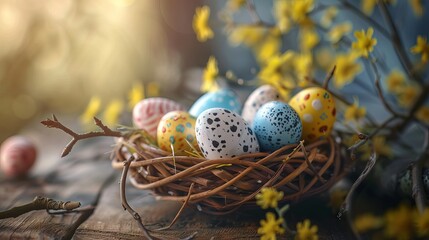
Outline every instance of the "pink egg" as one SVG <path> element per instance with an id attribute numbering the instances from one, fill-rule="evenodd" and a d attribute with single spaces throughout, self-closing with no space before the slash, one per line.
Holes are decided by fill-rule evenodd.
<path id="1" fill-rule="evenodd" d="M 17 177 L 25 175 L 29 171 L 33 165 L 36 159 L 36 149 L 34 144 L 30 140 L 25 137 L 21 136 L 12 136 L 3 142 L 0 148 L 0 168 L 5 175 L 9 177 Z"/>
<path id="2" fill-rule="evenodd" d="M 177 111 L 181 110 L 184 111 L 185 109 L 182 105 L 172 100 L 165 98 L 149 98 L 143 100 L 136 104 L 133 110 L 133 121 L 135 126 L 141 129 L 145 130 L 151 135 L 156 138 L 157 131 L 157 127 L 162 117 L 167 113 L 173 111 Z"/>

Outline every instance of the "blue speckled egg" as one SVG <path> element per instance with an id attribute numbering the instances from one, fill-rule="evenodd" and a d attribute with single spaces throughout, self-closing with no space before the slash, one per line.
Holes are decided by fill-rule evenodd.
<path id="1" fill-rule="evenodd" d="M 231 158 L 242 154 L 259 152 L 259 146 L 257 138 L 249 125 L 240 115 L 229 110 L 221 108 L 213 108 L 207 110 L 200 114 L 200 115 L 197 119 L 195 127 L 196 137 L 198 145 L 205 158 L 210 159 Z"/>
<path id="2" fill-rule="evenodd" d="M 291 144 L 299 142 L 302 132 L 302 124 L 298 115 L 294 109 L 287 104 L 279 101 L 272 101 L 263 105 L 257 112 L 253 121 L 253 129 L 258 139 L 260 147 L 262 151 L 272 152 L 288 144 Z"/>
<path id="3" fill-rule="evenodd" d="M 238 96 L 232 91 L 227 89 L 221 89 L 216 91 L 207 93 L 200 97 L 190 108 L 189 112 L 192 116 L 197 117 L 204 111 L 211 108 L 223 108 L 240 114 L 242 106 Z"/>

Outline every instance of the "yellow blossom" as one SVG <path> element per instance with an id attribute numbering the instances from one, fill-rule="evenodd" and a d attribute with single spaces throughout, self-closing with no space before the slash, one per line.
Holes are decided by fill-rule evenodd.
<path id="1" fill-rule="evenodd" d="M 312 64 L 313 61 L 311 53 L 304 53 L 296 56 L 295 56 L 293 60 L 294 66 L 295 71 L 298 79 L 300 80 L 299 82 L 303 84 L 308 83 L 305 81 L 300 81 L 306 79 L 304 78 L 307 77 L 311 76 Z M 302 86 L 300 87 L 304 87 L 306 86 Z"/>
<path id="2" fill-rule="evenodd" d="M 352 29 L 352 24 L 349 22 L 344 22 L 332 27 L 330 31 L 328 33 L 328 37 L 331 42 L 335 44 L 336 43 L 340 41 L 344 35 L 348 34 Z"/>
<path id="3" fill-rule="evenodd" d="M 354 79 L 356 75 L 362 71 L 362 67 L 361 66 L 357 61 L 358 55 L 357 55 L 353 53 L 350 53 L 346 54 L 341 54 L 337 55 L 335 62 L 336 66 L 336 70 L 334 74 L 334 79 L 333 83 L 336 88 L 341 88 L 345 85 L 351 83 Z"/>
<path id="4" fill-rule="evenodd" d="M 244 26 L 240 26 L 234 27 L 229 35 L 229 41 L 234 45 L 244 44 L 251 47 L 256 45 L 260 43 L 264 38 L 266 33 L 266 29 L 264 27 L 260 26 L 246 25 L 242 25 Z"/>
<path id="5" fill-rule="evenodd" d="M 419 17 L 423 15 L 423 10 L 424 12 L 423 6 L 421 0 L 409 0 L 409 2 L 412 8 L 415 15 L 419 16 Z"/>
<path id="6" fill-rule="evenodd" d="M 352 43 L 352 47 L 358 54 L 367 58 L 369 55 L 369 53 L 373 51 L 373 47 L 377 44 L 377 39 L 371 37 L 373 36 L 374 31 L 372 27 L 369 27 L 366 33 L 364 30 L 359 31 L 355 31 L 354 36 L 356 37 L 357 41 Z"/>
<path id="7" fill-rule="evenodd" d="M 106 125 L 111 126 L 118 124 L 118 120 L 123 108 L 123 104 L 122 101 L 118 100 L 112 100 L 107 106 L 103 114 L 103 119 Z"/>
<path id="8" fill-rule="evenodd" d="M 388 91 L 393 93 L 397 93 L 399 92 L 401 88 L 403 88 L 406 82 L 405 83 L 405 78 L 404 74 L 400 71 L 394 68 L 386 78 L 387 87 Z"/>
<path id="9" fill-rule="evenodd" d="M 278 54 L 279 51 L 281 46 L 281 40 L 280 33 L 278 28 L 273 28 L 271 29 L 270 29 L 267 35 L 261 43 L 255 46 L 253 50 L 254 50 L 256 56 L 258 61 L 261 62 L 265 62 L 273 56 L 277 54 Z"/>
<path id="10" fill-rule="evenodd" d="M 324 14 L 321 19 L 321 22 L 322 26 L 327 27 L 329 27 L 332 23 L 333 19 L 337 16 L 338 12 L 338 11 L 337 7 L 333 6 L 330 6 L 325 10 Z"/>
<path id="11" fill-rule="evenodd" d="M 98 97 L 95 96 L 91 98 L 84 112 L 80 117 L 81 122 L 86 125 L 92 122 L 94 117 L 99 113 L 101 105 L 101 99 Z"/>
<path id="12" fill-rule="evenodd" d="M 327 71 L 329 71 L 331 70 L 333 65 L 334 65 L 335 55 L 335 53 L 328 48 L 325 47 L 318 50 L 315 55 L 315 62 L 323 69 Z"/>
<path id="13" fill-rule="evenodd" d="M 148 97 L 152 97 L 159 96 L 160 94 L 160 88 L 159 83 L 155 82 L 150 82 L 146 85 L 147 93 Z"/>
<path id="14" fill-rule="evenodd" d="M 361 5 L 363 12 L 367 14 L 367 15 L 371 15 L 375 6 L 376 6 L 377 2 L 377 0 L 362 0 L 361 3 Z M 391 3 L 396 2 L 396 0 L 384 0 L 385 3 Z"/>
<path id="15" fill-rule="evenodd" d="M 421 54 L 421 59 L 422 63 L 427 63 L 429 59 L 429 45 L 427 42 L 427 38 L 425 38 L 422 36 L 418 36 L 416 45 L 411 48 L 411 52 L 415 54 Z"/>
<path id="16" fill-rule="evenodd" d="M 261 226 L 257 231 L 261 236 L 261 240 L 275 240 L 277 234 L 282 234 L 285 232 L 285 228 L 284 230 L 281 225 L 284 221 L 282 217 L 277 219 L 274 213 L 270 212 L 267 213 L 266 214 L 266 219 L 261 220 L 260 222 Z"/>
<path id="17" fill-rule="evenodd" d="M 302 222 L 298 222 L 297 225 L 297 232 L 295 238 L 295 240 L 318 240 L 319 238 L 317 233 L 318 231 L 318 226 L 315 225 L 311 226 L 311 223 L 309 219 L 306 219 Z"/>
<path id="18" fill-rule="evenodd" d="M 385 136 L 378 135 L 373 137 L 372 140 L 373 147 L 375 152 L 379 155 L 385 156 L 390 158 L 393 156 L 393 152 L 391 148 L 386 142 Z"/>
<path id="19" fill-rule="evenodd" d="M 310 51 L 318 44 L 320 40 L 319 36 L 315 30 L 311 29 L 312 30 L 306 29 L 305 29 L 300 32 L 300 47 L 302 51 Z"/>
<path id="20" fill-rule="evenodd" d="M 218 86 L 216 82 L 216 79 L 218 75 L 218 68 L 216 59 L 212 56 L 210 56 L 206 67 L 203 72 L 203 83 L 201 87 L 201 91 L 203 92 L 214 91 L 218 89 Z"/>
<path id="21" fill-rule="evenodd" d="M 359 215 L 354 221 L 354 228 L 355 228 L 357 232 L 362 233 L 382 227 L 383 223 L 384 223 L 382 218 L 380 217 L 375 216 L 372 214 L 367 213 L 365 214 Z"/>
<path id="22" fill-rule="evenodd" d="M 278 201 L 282 200 L 283 196 L 283 192 L 279 192 L 274 188 L 271 187 L 269 188 L 266 187 L 261 190 L 261 192 L 256 195 L 257 204 L 263 208 L 263 209 L 272 208 L 276 208 L 278 205 Z"/>
<path id="23" fill-rule="evenodd" d="M 414 85 L 409 85 L 400 89 L 397 94 L 398 94 L 398 102 L 400 106 L 407 108 L 407 107 L 411 107 L 412 105 L 416 100 L 421 90 L 418 86 Z"/>
<path id="24" fill-rule="evenodd" d="M 208 24 L 208 22 L 210 15 L 210 9 L 207 5 L 202 7 L 197 7 L 196 10 L 195 14 L 193 18 L 193 28 L 197 36 L 198 41 L 203 42 L 207 41 L 209 39 L 213 38 L 214 34 L 212 30 Z"/>
<path id="25" fill-rule="evenodd" d="M 227 7 L 229 10 L 234 11 L 238 10 L 239 9 L 245 5 L 247 1 L 248 0 L 228 0 Z"/>
<path id="26" fill-rule="evenodd" d="M 140 100 L 144 99 L 144 86 L 141 84 L 135 84 L 129 92 L 128 95 L 128 107 L 129 109 L 133 109 L 133 108 Z"/>
<path id="27" fill-rule="evenodd" d="M 421 237 L 429 237 L 429 208 L 426 208 L 423 212 L 417 216 L 416 221 L 417 234 Z"/>
<path id="28" fill-rule="evenodd" d="M 270 58 L 262 68 L 258 75 L 261 80 L 265 83 L 267 84 L 276 85 L 276 83 L 281 82 L 285 79 L 285 75 L 292 70 L 292 66 L 293 61 L 294 53 L 290 51 L 288 51 L 280 55 L 276 55 Z"/>
<path id="29" fill-rule="evenodd" d="M 386 212 L 385 217 L 385 227 L 384 232 L 385 236 L 389 237 L 392 239 L 412 239 L 414 231 L 414 217 L 416 213 L 415 210 L 404 204 L 395 209 Z"/>
<path id="30" fill-rule="evenodd" d="M 347 107 L 344 114 L 344 118 L 346 122 L 357 122 L 365 117 L 366 113 L 366 108 L 364 107 L 359 107 L 359 103 L 357 99 L 355 99 L 353 104 L 352 105 Z"/>
<path id="31" fill-rule="evenodd" d="M 428 106 L 424 106 L 420 108 L 416 113 L 416 118 L 420 121 L 426 124 L 429 124 L 429 108 Z"/>
<path id="32" fill-rule="evenodd" d="M 278 0 L 274 2 L 274 4 L 273 8 L 275 18 L 276 18 L 277 27 L 279 28 L 282 33 L 288 33 L 291 28 L 293 24 L 291 17 L 291 13 L 290 8 L 291 10 L 291 1 L 287 0 Z"/>
<path id="33" fill-rule="evenodd" d="M 302 0 L 298 1 L 291 1 L 291 18 L 296 22 L 301 24 L 304 23 L 306 24 L 309 20 L 308 17 L 308 13 L 313 9 L 314 5 L 314 4 L 313 0 Z"/>

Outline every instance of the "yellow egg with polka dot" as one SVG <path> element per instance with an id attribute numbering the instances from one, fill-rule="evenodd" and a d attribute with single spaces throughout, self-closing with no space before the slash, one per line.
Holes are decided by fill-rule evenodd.
<path id="1" fill-rule="evenodd" d="M 313 88 L 308 88 L 301 91 L 290 100 L 289 104 L 298 114 L 301 119 L 303 128 L 302 133 L 302 137 L 305 141 L 310 142 L 314 141 L 322 137 L 329 136 L 332 130 L 336 117 L 336 113 L 335 100 L 332 96 L 326 89 L 318 87 L 311 87 Z"/>
<path id="2" fill-rule="evenodd" d="M 157 130 L 157 141 L 159 148 L 160 148 L 166 151 L 172 152 L 172 146 L 174 149 L 174 155 L 190 155 L 186 152 L 191 152 L 193 151 L 190 144 L 197 150 L 199 149 L 196 138 L 195 133 L 195 125 L 196 119 L 188 113 L 184 111 L 173 111 L 164 115 L 161 119 L 158 125 Z"/>

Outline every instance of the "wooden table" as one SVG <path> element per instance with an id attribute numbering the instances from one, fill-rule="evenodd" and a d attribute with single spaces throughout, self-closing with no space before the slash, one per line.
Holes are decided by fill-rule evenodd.
<path id="1" fill-rule="evenodd" d="M 38 195 L 61 200 L 81 201 L 83 207 L 94 206 L 93 211 L 87 211 L 57 215 L 52 215 L 44 211 L 35 211 L 24 214 L 18 217 L 0 220 L 0 239 L 142 239 L 142 233 L 137 224 L 128 212 L 124 211 L 121 205 L 119 194 L 119 186 L 120 172 L 112 169 L 108 154 L 112 143 L 111 139 L 98 140 L 88 140 L 83 143 L 79 143 L 70 156 L 63 159 L 59 158 L 60 152 L 68 139 L 60 132 L 37 127 L 32 136 L 40 139 L 38 146 L 44 152 L 38 159 L 37 171 L 33 172 L 28 178 L 20 180 L 9 180 L 0 175 L 0 210 L 29 202 Z M 162 239 L 180 239 L 195 234 L 194 239 L 259 239 L 257 232 L 260 219 L 264 218 L 265 213 L 259 209 L 253 210 L 239 211 L 226 216 L 213 216 L 202 213 L 192 208 L 187 208 L 173 227 L 167 230 L 150 232 L 153 236 Z M 308 218 L 319 226 L 320 239 L 354 239 L 353 235 L 347 225 L 345 219 L 339 220 L 326 205 L 326 200 L 318 198 L 309 200 L 293 206 L 286 218 L 290 227 L 294 228 L 296 222 Z M 180 208 L 180 203 L 161 201 L 156 201 L 150 192 L 135 189 L 128 183 L 127 190 L 127 197 L 131 206 L 141 215 L 144 224 L 151 229 L 167 226 Z"/>

